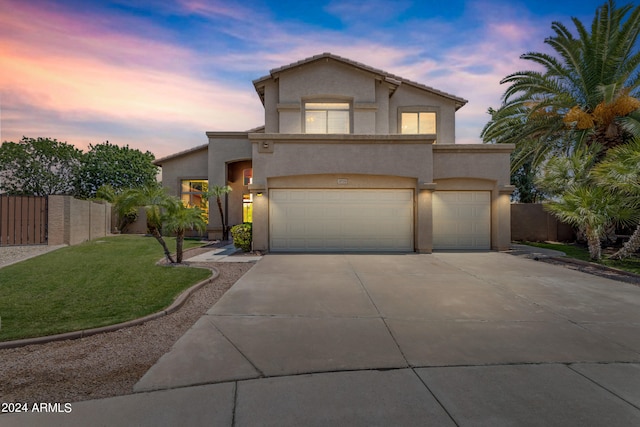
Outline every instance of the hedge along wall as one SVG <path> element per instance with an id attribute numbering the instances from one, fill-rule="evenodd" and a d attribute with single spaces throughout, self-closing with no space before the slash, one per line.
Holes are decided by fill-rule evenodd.
<path id="1" fill-rule="evenodd" d="M 64 244 L 73 245 L 97 238 L 107 236 L 111 231 L 111 204 L 76 199 L 71 196 L 51 195 L 49 199 L 48 216 L 48 245 L 55 245 Z"/>

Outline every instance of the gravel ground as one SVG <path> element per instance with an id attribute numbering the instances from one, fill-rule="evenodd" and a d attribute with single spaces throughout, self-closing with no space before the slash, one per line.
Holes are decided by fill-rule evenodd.
<path id="1" fill-rule="evenodd" d="M 0 268 L 8 265 L 52 251 L 67 246 L 65 245 L 52 246 L 42 245 L 31 245 L 29 246 L 0 246 Z"/>
<path id="2" fill-rule="evenodd" d="M 217 269 L 220 273 L 219 277 L 193 294 L 182 308 L 170 315 L 136 326 L 109 333 L 100 334 L 81 339 L 55 342 L 18 348 L 0 350 L 0 402 L 18 402 L 30 404 L 44 402 L 73 402 L 128 394 L 132 393 L 132 387 L 143 375 L 224 293 L 247 271 L 252 267 L 254 263 L 213 263 L 208 265 Z"/>

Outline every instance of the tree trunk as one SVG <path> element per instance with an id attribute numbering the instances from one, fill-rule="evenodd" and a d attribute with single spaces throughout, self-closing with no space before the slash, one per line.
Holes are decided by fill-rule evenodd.
<path id="1" fill-rule="evenodd" d="M 222 240 L 228 240 L 228 232 L 224 216 L 220 197 L 216 197 L 216 200 L 218 207 L 221 219 L 222 229 Z"/>
<path id="2" fill-rule="evenodd" d="M 176 239 L 176 260 L 178 264 L 182 263 L 183 257 L 183 248 L 184 234 L 184 230 L 180 230 L 177 234 Z"/>
<path id="3" fill-rule="evenodd" d="M 601 246 L 600 237 L 598 233 L 591 229 L 587 228 L 586 232 L 590 257 L 593 260 L 601 260 Z"/>
<path id="4" fill-rule="evenodd" d="M 170 263 L 174 264 L 175 262 L 171 256 L 170 252 L 162 236 L 157 228 L 153 227 L 151 230 L 152 234 L 156 239 L 162 246 L 164 250 L 165 255 L 167 259 Z"/>
<path id="5" fill-rule="evenodd" d="M 611 256 L 612 259 L 621 259 L 629 257 L 634 253 L 640 248 L 640 225 L 638 225 L 629 240 L 625 243 L 621 249 Z"/>

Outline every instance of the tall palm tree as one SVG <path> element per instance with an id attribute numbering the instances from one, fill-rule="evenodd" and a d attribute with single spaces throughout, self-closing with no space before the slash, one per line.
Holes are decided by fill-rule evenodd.
<path id="1" fill-rule="evenodd" d="M 164 219 L 163 212 L 174 209 L 176 205 L 176 198 L 168 195 L 165 188 L 158 184 L 151 184 L 140 188 L 126 189 L 117 203 L 117 210 L 130 211 L 132 208 L 143 207 L 145 211 L 147 219 L 147 228 L 151 235 L 153 235 L 163 248 L 165 256 L 170 263 L 175 263 L 161 233 L 163 220 Z"/>
<path id="2" fill-rule="evenodd" d="M 611 189 L 622 194 L 630 204 L 640 211 L 640 137 L 638 137 L 632 142 L 623 146 L 619 146 L 609 150 L 604 160 L 595 167 L 593 173 L 597 178 L 601 186 Z M 640 222 L 638 222 L 632 235 L 619 251 L 612 255 L 612 258 L 621 259 L 628 257 L 640 248 Z"/>
<path id="3" fill-rule="evenodd" d="M 226 222 L 222 206 L 221 198 L 225 195 L 232 191 L 231 187 L 227 185 L 223 186 L 213 185 L 208 187 L 207 191 L 203 193 L 203 198 L 207 200 L 215 197 L 218 208 L 221 221 L 222 229 L 222 240 L 228 240 L 229 234 L 229 228 Z"/>
<path id="4" fill-rule="evenodd" d="M 509 85 L 503 96 L 503 105 L 497 110 L 490 109 L 491 118 L 482 132 L 483 141 L 488 142 L 517 144 L 511 170 L 516 170 L 529 160 L 537 167 L 551 155 L 564 155 L 572 152 L 575 148 L 596 143 L 608 148 L 630 141 L 630 133 L 619 125 L 621 119 L 640 108 L 640 55 L 637 44 L 640 33 L 640 6 L 628 5 L 618 8 L 613 0 L 609 0 L 597 9 L 590 30 L 577 18 L 571 18 L 577 32 L 576 38 L 563 23 L 555 22 L 551 24 L 555 35 L 544 40 L 553 49 L 554 54 L 531 52 L 520 57 L 541 67 L 544 71 L 520 71 L 505 77 L 501 83 Z"/>
<path id="5" fill-rule="evenodd" d="M 204 232 L 206 228 L 206 224 L 203 218 L 201 209 L 194 207 L 189 208 L 184 206 L 182 202 L 176 199 L 177 202 L 174 208 L 169 211 L 164 224 L 165 227 L 168 231 L 176 233 L 176 261 L 178 264 L 182 263 L 183 257 L 183 244 L 186 229 L 195 229 L 199 231 Z"/>

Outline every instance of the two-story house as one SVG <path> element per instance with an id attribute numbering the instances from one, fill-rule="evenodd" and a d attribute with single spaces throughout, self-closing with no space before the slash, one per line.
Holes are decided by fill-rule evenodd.
<path id="1" fill-rule="evenodd" d="M 325 53 L 273 70 L 253 83 L 265 110 L 265 126 L 244 132 L 206 132 L 210 143 L 156 161 L 163 167 L 163 184 L 187 203 L 198 205 L 201 200 L 200 194 L 207 185 L 230 185 L 233 190 L 223 201 L 231 225 L 247 221 L 253 222 L 253 249 L 262 251 L 307 252 L 329 251 L 428 252 L 435 250 L 507 250 L 510 243 L 510 186 L 509 160 L 513 145 L 455 144 L 455 112 L 467 103 L 464 99 L 336 55 Z M 222 224 L 216 207 L 209 209 L 209 236 L 220 237 Z"/>

